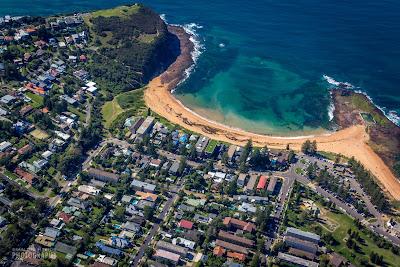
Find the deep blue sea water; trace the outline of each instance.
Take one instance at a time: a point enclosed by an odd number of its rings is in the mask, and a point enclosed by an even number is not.
[[[328,90],[329,84],[322,79],[323,73],[339,81],[348,82],[368,93],[376,104],[388,111],[400,111],[400,2],[395,0],[355,0],[351,1],[339,0],[282,0],[278,1],[266,0],[241,1],[237,0],[224,1],[220,0],[207,1],[195,0],[148,0],[143,2],[165,16],[168,22],[187,25],[197,32],[202,52],[195,69],[189,78],[176,92],[177,97],[197,112],[212,119],[234,126],[261,133],[288,135],[303,133],[329,126],[328,106],[330,102]],[[0,15],[10,14],[15,15],[44,15],[67,12],[82,11],[108,7],[131,2],[122,0],[54,0],[50,1],[0,0]]]

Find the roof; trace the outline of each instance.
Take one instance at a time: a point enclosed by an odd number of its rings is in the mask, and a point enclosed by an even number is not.
[[[250,175],[250,178],[246,186],[246,190],[253,190],[258,176],[256,175]]]
[[[213,253],[215,256],[219,256],[219,257],[224,255],[226,251],[225,249],[219,246],[217,246],[213,249]]]
[[[137,188],[141,188],[142,191],[148,191],[153,192],[155,190],[156,186],[153,184],[148,183],[144,182],[135,179],[131,182],[131,186]]]
[[[73,217],[73,216],[68,214],[64,212],[60,212],[58,215],[58,218],[64,222],[65,223],[67,223],[71,221]]]
[[[160,257],[166,259],[167,259],[174,262],[178,262],[180,258],[180,255],[164,250],[160,249],[157,249],[155,252],[154,256],[156,257]]]
[[[75,255],[77,251],[77,248],[73,246],[71,246],[61,242],[57,242],[54,249],[58,252],[62,252],[60,253]]]
[[[223,221],[223,224],[228,226],[232,226],[236,228],[250,232],[252,232],[257,227],[252,223],[243,221],[230,217],[225,217]]]
[[[241,253],[233,252],[228,252],[227,255],[228,258],[231,258],[236,259],[240,261],[245,261],[246,257],[247,256]]]
[[[218,234],[218,237],[221,239],[228,241],[230,241],[237,244],[239,243],[240,244],[248,247],[252,247],[254,245],[254,241],[247,238],[238,236],[227,232],[222,230],[220,230]]]
[[[179,227],[184,228],[190,230],[193,228],[193,222],[186,220],[181,220],[179,223]]]
[[[248,249],[242,246],[241,246],[228,242],[218,239],[216,241],[216,245],[219,246],[220,246],[226,249],[235,252],[237,252],[248,255]]]
[[[258,183],[257,187],[258,191],[260,189],[264,189],[268,180],[268,177],[266,176],[261,176]]]
[[[136,195],[140,197],[141,200],[145,200],[155,202],[157,200],[158,196],[155,194],[147,192],[138,191],[137,190]]]
[[[271,178],[268,185],[267,190],[267,191],[272,192],[274,191],[276,185],[277,179],[276,177],[271,177]]]
[[[88,174],[92,176],[99,177],[104,177],[108,179],[118,181],[119,177],[118,175],[113,173],[104,171],[99,169],[91,168],[88,169]]]
[[[319,242],[320,238],[320,236],[316,234],[309,232],[302,231],[296,228],[288,227],[286,231],[286,235],[293,235],[298,237],[298,236],[302,237],[306,239],[313,240],[317,242]]]
[[[329,262],[329,265],[331,265],[335,267],[339,267],[344,263],[346,262],[346,259],[342,256],[336,253],[333,253],[331,256],[331,258]]]
[[[189,249],[176,245],[175,245],[171,243],[163,241],[158,241],[156,246],[158,250],[159,249],[164,250],[178,254],[182,256],[184,256],[187,254],[188,250]]]
[[[108,253],[109,254],[116,255],[120,255],[124,253],[121,250],[112,248],[112,247],[107,246],[102,243],[98,241],[97,243],[96,241],[96,247],[97,247],[104,252]]]
[[[46,226],[44,235],[49,237],[52,238],[56,238],[59,234],[59,230],[55,229],[56,228],[47,227]]]
[[[30,184],[32,184],[34,177],[34,175],[19,168],[16,168],[15,171],[16,174],[18,175],[24,180]]]
[[[278,258],[285,261],[297,264],[301,266],[312,267],[318,267],[319,265],[318,263],[307,260],[288,254],[280,252],[278,254]]]

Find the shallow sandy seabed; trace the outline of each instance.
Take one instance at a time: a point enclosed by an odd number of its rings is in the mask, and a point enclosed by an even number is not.
[[[375,175],[385,190],[396,200],[400,200],[400,183],[382,160],[367,144],[369,137],[363,125],[354,126],[328,134],[303,137],[277,137],[257,134],[234,128],[209,120],[195,113],[187,108],[179,101],[175,98],[171,92],[182,77],[181,73],[186,67],[181,65],[188,64],[190,53],[190,46],[185,48],[184,34],[178,34],[181,40],[181,47],[183,47],[181,54],[173,64],[162,74],[151,81],[145,91],[145,102],[153,111],[171,122],[181,126],[191,131],[198,133],[216,140],[239,145],[244,145],[247,141],[251,139],[254,145],[262,147],[268,144],[268,147],[285,149],[288,143],[291,149],[300,150],[302,144],[306,139],[318,141],[318,150],[342,154],[348,157],[354,157],[358,160],[369,170]]]

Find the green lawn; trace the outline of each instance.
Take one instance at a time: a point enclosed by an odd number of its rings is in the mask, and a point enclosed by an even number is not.
[[[6,176],[13,180],[15,180],[19,178],[16,174],[13,173],[8,170],[5,170],[4,173]]]
[[[41,140],[47,139],[49,136],[46,132],[38,128],[37,128],[31,132],[30,135],[31,135],[35,138]]]
[[[31,92],[27,92],[26,95],[28,97],[32,100],[32,106],[35,108],[41,108],[43,107],[44,99],[42,96],[38,95],[35,94]]]
[[[143,97],[144,95],[144,89],[139,89],[135,90],[120,94],[121,95],[116,96],[117,101],[119,105],[122,109],[128,109],[141,107],[145,105]]]
[[[210,140],[205,150],[206,153],[213,153],[215,149],[215,148],[218,144],[219,143],[215,140]]]
[[[87,121],[86,120],[86,115],[80,111],[76,108],[71,106],[68,106],[67,108],[69,112],[70,112],[78,116],[80,121],[83,122]]]
[[[144,89],[142,88],[117,95],[113,100],[105,103],[102,109],[103,118],[105,122],[105,127],[110,128],[113,124],[114,121],[125,120],[127,116],[142,115],[146,109],[145,103],[143,97],[144,93]]]
[[[123,110],[115,99],[114,100],[106,102],[103,107],[102,110],[103,119],[105,120],[105,127],[108,128],[110,127],[111,123],[115,120],[117,116],[123,112]]]

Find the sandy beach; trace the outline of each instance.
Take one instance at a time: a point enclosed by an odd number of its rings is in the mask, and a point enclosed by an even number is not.
[[[181,54],[173,64],[162,74],[151,81],[145,91],[145,102],[153,111],[168,120],[189,130],[217,140],[239,145],[244,145],[250,138],[255,146],[266,146],[276,148],[286,148],[288,143],[291,149],[300,150],[301,145],[306,139],[318,141],[318,150],[343,154],[348,157],[354,157],[358,160],[375,175],[386,192],[390,194],[395,200],[400,200],[400,183],[381,159],[368,145],[369,137],[365,130],[365,125],[352,126],[348,128],[328,134],[316,136],[298,137],[276,137],[257,134],[234,128],[206,119],[195,113],[187,108],[173,96],[171,92],[184,77],[186,69],[190,67],[193,63],[191,55],[193,45],[188,38],[191,37],[180,28],[176,27],[170,27],[170,31],[177,35],[180,39],[181,43]]]

